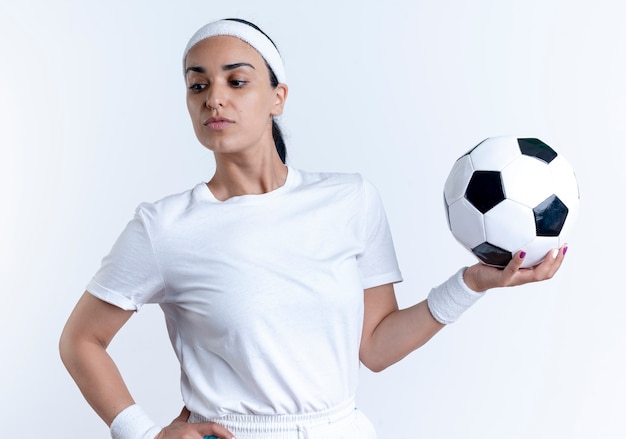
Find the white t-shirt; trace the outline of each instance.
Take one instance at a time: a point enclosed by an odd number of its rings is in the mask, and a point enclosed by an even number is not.
[[[185,404],[191,411],[208,418],[229,414],[292,414],[329,409],[354,397],[358,379],[360,342],[363,320],[363,289],[401,280],[388,224],[378,192],[357,174],[327,174],[303,172],[290,167],[284,186],[265,194],[240,196],[218,201],[203,182],[191,190],[148,204],[141,204],[86,289],[96,297],[127,310],[137,310],[145,303],[159,303],[164,313],[171,342],[181,364],[181,387]]]

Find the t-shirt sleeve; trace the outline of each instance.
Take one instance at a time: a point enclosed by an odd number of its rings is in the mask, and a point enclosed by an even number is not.
[[[372,184],[365,180],[363,181],[365,218],[364,225],[364,239],[365,247],[358,259],[359,268],[364,289],[391,283],[402,282],[402,276],[398,264],[390,228],[380,195]]]
[[[164,282],[153,249],[151,239],[142,210],[142,206],[139,206],[136,211],[134,217],[127,225],[116,241],[108,255],[103,259],[100,267],[87,286],[87,291],[102,300],[126,310],[139,310],[142,305],[149,302],[158,302],[163,295],[165,290]]]

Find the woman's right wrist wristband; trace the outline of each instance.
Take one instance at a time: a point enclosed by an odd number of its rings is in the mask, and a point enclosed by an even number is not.
[[[466,268],[463,268],[441,285],[432,289],[427,298],[427,303],[432,316],[439,322],[443,324],[450,324],[454,322],[468,309],[477,301],[484,296],[484,292],[480,293],[472,290],[465,284],[463,277]]]
[[[133,404],[123,410],[115,417],[110,426],[110,430],[112,439],[155,439],[161,431],[161,427],[158,426],[139,405]]]

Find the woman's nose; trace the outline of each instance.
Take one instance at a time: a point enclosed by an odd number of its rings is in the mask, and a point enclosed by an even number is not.
[[[208,108],[217,110],[219,108],[223,106],[223,93],[219,88],[214,85],[208,90],[206,101],[206,105]]]

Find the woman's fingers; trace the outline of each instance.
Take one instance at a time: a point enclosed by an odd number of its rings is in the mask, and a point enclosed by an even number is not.
[[[526,255],[525,251],[518,251],[511,260],[505,267],[501,272],[503,276],[502,284],[506,285],[510,284],[511,281],[518,273]]]
[[[174,419],[170,425],[164,428],[157,438],[158,439],[234,439],[234,435],[222,425],[213,422],[193,423],[188,423],[190,412],[185,406],[178,417]]]
[[[547,280],[552,278],[560,268],[567,250],[567,245],[565,245],[560,248],[551,250],[540,264],[530,268],[520,268],[520,265],[516,264],[511,264],[511,270],[509,273],[508,281],[507,285],[511,286]],[[514,274],[513,270],[517,270]]]
[[[190,424],[196,428],[197,432],[201,434],[203,439],[207,438],[230,439],[235,439],[234,435],[231,432],[221,425],[213,422],[204,423]]]
[[[464,277],[467,285],[475,291],[484,291],[493,288],[512,286],[517,286],[533,282],[543,281],[552,278],[560,268],[568,248],[566,244],[558,249],[554,249],[546,255],[545,259],[539,265],[528,268],[521,268],[523,262],[526,255],[524,251],[520,251],[516,253],[508,264],[502,269],[498,269],[479,263],[468,268]]]
[[[563,261],[568,248],[567,244],[558,249],[554,249],[551,253],[547,255],[543,262],[536,267],[535,269],[537,280],[544,280],[552,278],[560,268]]]

